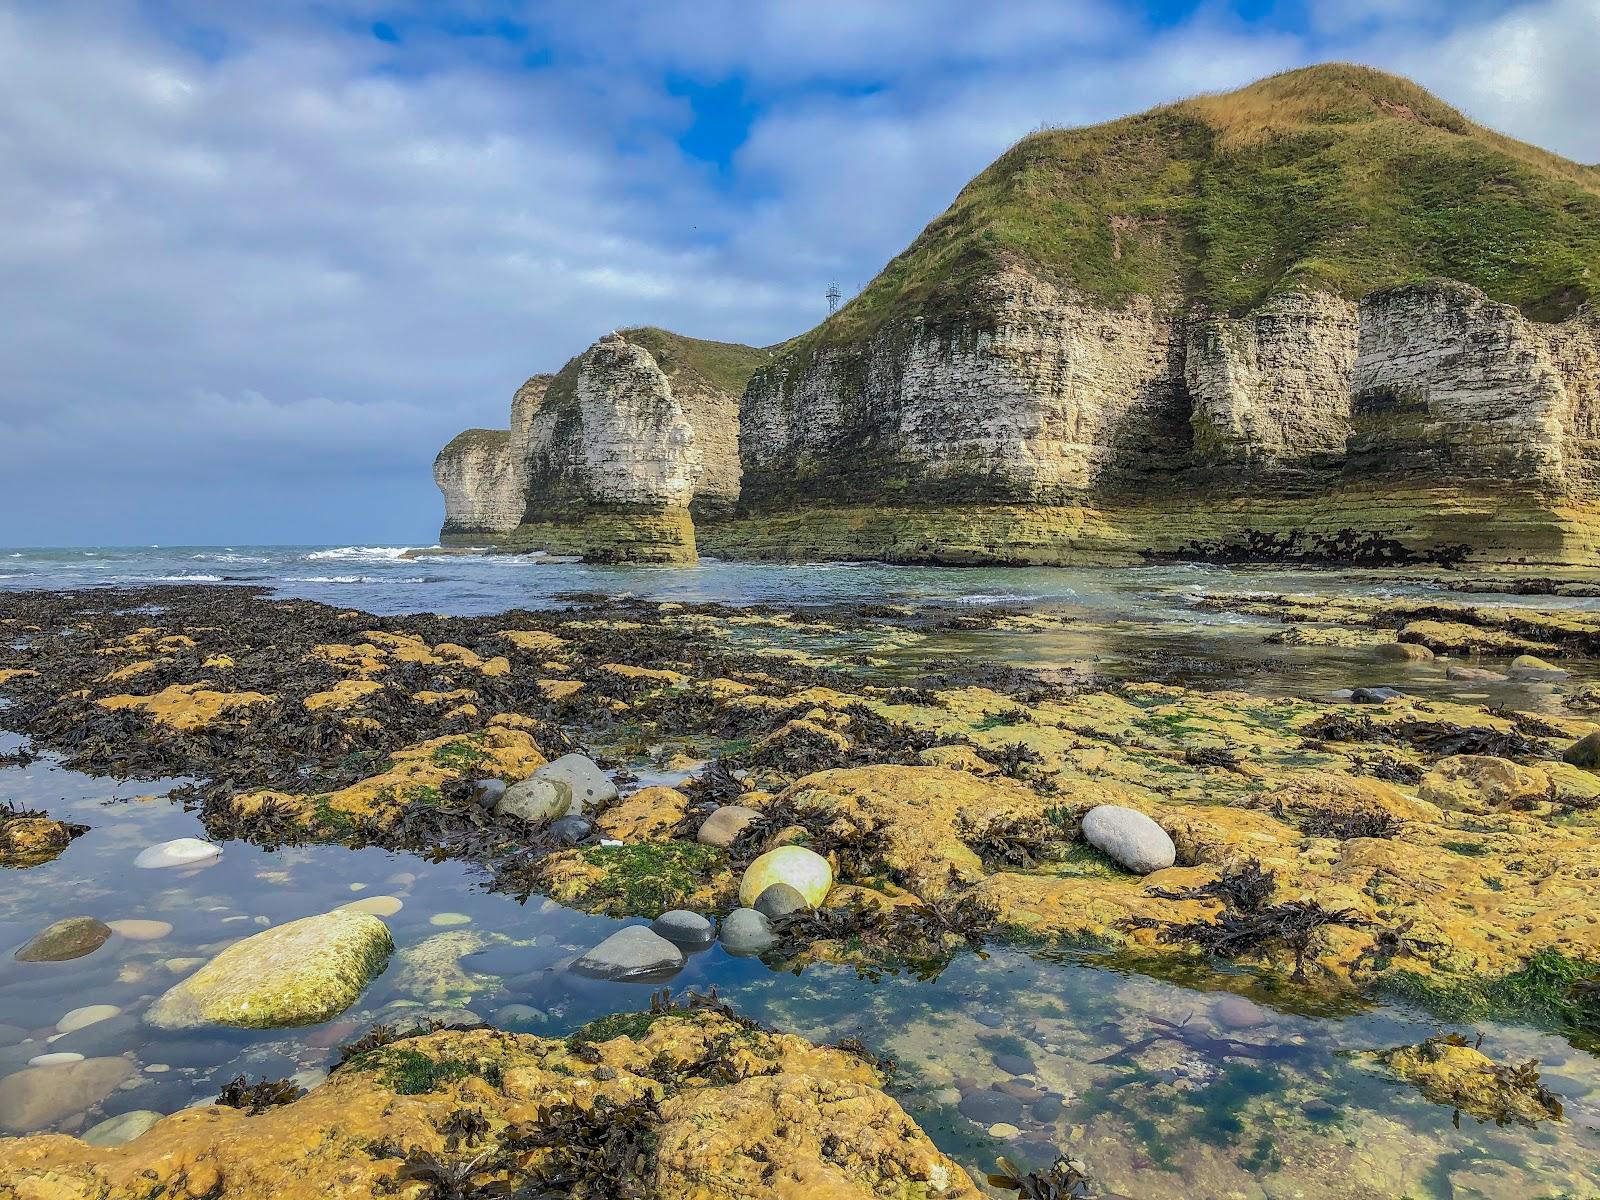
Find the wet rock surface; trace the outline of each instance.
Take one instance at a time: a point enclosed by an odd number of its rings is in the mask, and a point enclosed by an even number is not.
[[[188,1189],[252,1200],[316,1191],[353,1197],[384,1194],[403,1186],[411,1163],[459,1163],[469,1186],[553,1183],[579,1169],[600,1194],[656,1200],[728,1200],[805,1195],[839,1197],[924,1196],[932,1200],[974,1200],[981,1195],[962,1169],[940,1154],[893,1100],[880,1091],[881,1076],[858,1057],[738,1023],[715,1012],[631,1017],[631,1036],[597,1030],[566,1042],[493,1031],[435,1033],[373,1048],[348,1062],[306,1097],[256,1114],[212,1105],[169,1116],[115,1152],[59,1135],[0,1141],[0,1177],[24,1192],[76,1200]],[[445,1131],[462,1111],[485,1118],[467,1154]],[[35,1101],[26,1109],[0,1107],[0,1115],[35,1117],[44,1110]],[[611,1153],[623,1138],[627,1152]]]

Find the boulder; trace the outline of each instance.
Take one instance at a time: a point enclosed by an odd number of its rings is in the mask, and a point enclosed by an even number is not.
[[[689,910],[677,909],[662,913],[651,925],[652,931],[677,945],[688,948],[703,948],[715,940],[715,932],[711,922],[705,917]]]
[[[697,841],[704,845],[725,848],[731,844],[749,823],[761,816],[757,810],[738,805],[725,805],[714,810],[702,823],[696,835]]]
[[[536,775],[507,788],[494,805],[495,815],[514,817],[530,824],[542,824],[563,817],[571,806],[571,794],[553,782]]]
[[[341,909],[267,929],[227,948],[159,998],[146,1013],[146,1022],[161,1029],[183,1030],[210,1023],[246,1028],[272,1028],[321,1023],[341,1014],[357,999],[368,982],[385,968],[395,944],[383,921],[369,913]]]
[[[137,1138],[162,1119],[164,1114],[151,1110],[133,1110],[110,1118],[95,1125],[80,1135],[82,1141],[90,1145],[105,1147],[120,1146]]]
[[[571,811],[578,813],[593,810],[618,799],[617,787],[593,760],[583,755],[574,753],[565,755],[538,768],[533,777],[551,782],[565,791],[570,800]]]
[[[1586,735],[1568,747],[1562,754],[1563,761],[1573,766],[1592,771],[1600,771],[1600,730]]]
[[[813,907],[820,907],[833,884],[833,872],[827,860],[813,851],[801,846],[787,845],[767,852],[756,859],[747,869],[740,884],[739,895],[740,904],[748,908],[773,884],[784,883],[792,887]]]
[[[223,852],[221,847],[197,838],[185,837],[147,847],[135,857],[134,866],[143,869],[157,869],[190,866],[217,858]]]
[[[1381,643],[1377,648],[1377,656],[1387,661],[1404,662],[1420,662],[1435,659],[1434,651],[1425,646],[1410,642]]]
[[[1382,704],[1392,700],[1403,698],[1404,693],[1391,687],[1381,686],[1379,687],[1359,687],[1352,690],[1350,697],[1351,702],[1359,704]]]
[[[42,930],[16,951],[13,956],[16,960],[26,962],[51,962],[72,960],[87,955],[100,948],[113,932],[106,924],[92,917],[80,916],[60,920]]]
[[[577,846],[590,836],[594,828],[592,822],[581,816],[567,815],[552,822],[546,832],[551,838],[559,844],[570,846]]]
[[[807,910],[812,907],[797,889],[786,883],[779,882],[769,886],[760,893],[752,907],[771,920],[776,920],[792,913]]]
[[[721,920],[720,939],[725,950],[735,955],[746,955],[759,954],[770,948],[777,940],[769,921],[764,915],[752,908],[736,908]]]
[[[1509,670],[1510,677],[1514,679],[1533,680],[1545,679],[1550,680],[1564,679],[1570,677],[1570,672],[1560,668],[1536,656],[1529,654],[1521,654],[1512,660]]]
[[[28,1068],[0,1079],[0,1131],[11,1133],[30,1133],[46,1128],[64,1117],[87,1110],[109,1095],[134,1072],[134,1064],[121,1056],[84,1059],[61,1065]]]
[[[1115,805],[1098,805],[1085,815],[1082,822],[1083,835],[1086,841],[1130,872],[1143,875],[1172,866],[1176,859],[1175,847],[1171,837],[1151,818],[1136,810]]]
[[[635,925],[619,930],[585,953],[573,963],[573,970],[588,977],[606,980],[653,980],[662,978],[681,969],[685,961],[684,953],[680,948],[645,926]]]

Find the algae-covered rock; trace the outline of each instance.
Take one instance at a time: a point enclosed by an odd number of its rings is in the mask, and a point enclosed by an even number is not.
[[[0,1141],[0,1179],[21,1196],[68,1200],[130,1200],[134,1197],[220,1196],[235,1200],[320,1196],[345,1200],[424,1194],[425,1186],[401,1181],[403,1157],[366,1149],[393,1145],[472,1165],[459,1195],[508,1194],[521,1185],[534,1194],[568,1194],[561,1182],[580,1170],[592,1196],[632,1196],[652,1200],[982,1200],[966,1172],[939,1151],[882,1086],[880,1072],[854,1054],[740,1024],[715,1011],[607,1017],[569,1041],[487,1030],[443,1031],[411,1038],[357,1057],[304,1097],[256,1115],[218,1105],[178,1111],[124,1146],[104,1149],[61,1134]],[[484,1114],[488,1128],[468,1152],[446,1142],[451,1116],[464,1109]],[[553,1146],[530,1149],[513,1135],[560,1121]]]
[[[507,788],[494,804],[494,811],[497,815],[510,816],[531,824],[553,821],[563,816],[571,806],[571,794],[551,781],[535,776]]]
[[[1459,1035],[1433,1036],[1417,1044],[1378,1052],[1372,1057],[1396,1076],[1415,1085],[1431,1101],[1452,1106],[1479,1118],[1503,1124],[1513,1121],[1529,1125],[1562,1117],[1561,1102],[1541,1084],[1535,1061],[1512,1067],[1496,1063]]]
[[[226,949],[159,998],[146,1013],[148,1023],[164,1029],[184,1029],[210,1023],[246,1028],[269,1028],[313,1024],[332,1019],[351,1005],[372,978],[383,970],[394,947],[387,925],[371,914],[343,909],[290,922],[254,935]]]
[[[795,889],[813,907],[821,906],[833,884],[832,869],[827,860],[813,851],[801,846],[781,846],[760,856],[747,868],[740,885],[740,904],[752,910],[756,901],[768,888],[776,884],[786,884]]]
[[[13,957],[21,962],[46,962],[67,961],[85,956],[100,948],[113,932],[109,926],[95,918],[83,916],[60,919],[37,933],[26,943],[15,951]]]

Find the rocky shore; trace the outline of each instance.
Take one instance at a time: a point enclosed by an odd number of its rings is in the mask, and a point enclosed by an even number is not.
[[[172,795],[199,814],[207,835],[146,847],[135,866],[187,870],[238,838],[264,846],[379,846],[465,861],[489,889],[638,920],[574,953],[569,970],[590,980],[667,982],[707,944],[793,970],[820,963],[928,975],[986,945],[1073,949],[1149,979],[1198,978],[1220,995],[1209,1031],[1176,1018],[1114,1054],[1269,1060],[1282,1050],[1249,1034],[1268,1005],[1339,1009],[1398,994],[1452,1021],[1519,1021],[1591,1046],[1600,1035],[1600,923],[1590,902],[1600,871],[1600,728],[1580,702],[1536,713],[1404,687],[1405,672],[1449,668],[1568,687],[1561,662],[1593,655],[1588,616],[1559,609],[1221,594],[1198,603],[1315,632],[1366,663],[1354,676],[1400,682],[1322,698],[1198,686],[1180,662],[1141,681],[1008,667],[976,657],[910,678],[875,666],[896,649],[960,633],[1071,632],[1087,619],[1067,612],[856,605],[797,611],[574,597],[569,608],[478,617],[378,616],[233,588],[169,588],[0,596],[1,723],[90,775],[194,778]],[[36,1196],[121,1196],[158,1182],[172,1194],[250,1196],[312,1185],[355,1197],[410,1179],[421,1197],[548,1171],[597,1171],[618,1196],[980,1195],[884,1093],[870,1061],[751,1028],[714,1003],[658,1008],[561,1042],[482,1030],[437,1030],[389,1047],[366,1046],[309,1095],[257,1115],[203,1108],[167,1117],[120,1150],[51,1135],[0,1144],[0,1171],[22,1172]],[[278,924],[187,964],[140,1018],[154,1029],[295,1027],[340,1018],[385,969],[397,899],[376,894],[324,915]],[[1444,1044],[1371,1060],[1430,1102],[1536,1121],[1560,1119],[1536,1078]],[[27,1133],[122,1086],[126,1059],[31,1065],[0,1080],[0,1117]],[[959,1115],[992,1137],[1014,1138],[1061,1095],[1035,1082],[1026,1056],[1000,1042],[994,1051],[1011,1091],[963,1087]],[[447,927],[400,952],[390,968],[417,996],[452,1003],[480,940]],[[38,932],[29,952],[69,960],[128,932],[84,916]],[[8,818],[9,844],[52,843],[61,820],[33,811]],[[72,1073],[73,1094],[53,1097],[39,1110],[40,1070]],[[540,1122],[567,1130],[559,1152],[541,1140]]]

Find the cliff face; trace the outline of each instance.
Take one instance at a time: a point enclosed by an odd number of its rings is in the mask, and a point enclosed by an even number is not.
[[[692,562],[696,555],[692,512],[726,512],[738,495],[737,396],[718,382],[742,386],[741,365],[757,353],[746,347],[697,342],[654,329],[606,335],[556,374],[534,376],[514,395],[509,431],[472,430],[454,439],[436,459],[435,477],[447,502],[442,544],[541,549],[600,561]]]
[[[514,427],[502,458],[484,437],[447,449],[438,476],[453,507],[445,536],[474,525],[517,545],[551,513],[621,503],[680,513],[685,479],[702,546],[724,554],[943,562],[1136,562],[1169,557],[1381,563],[1439,561],[1590,563],[1600,545],[1600,321],[1591,305],[1600,282],[1600,172],[1484,129],[1410,82],[1365,68],[1334,64],[1281,74],[1225,96],[1200,97],[1092,128],[1039,132],[1008,149],[838,314],[771,352],[630,329],[622,338],[646,358],[625,369],[575,361],[549,384],[525,443]],[[506,527],[516,494],[527,500],[515,530]]]
[[[1136,561],[1165,557],[1381,562],[1527,559],[1584,562],[1600,538],[1600,321],[1586,311],[1557,324],[1539,323],[1465,285],[1441,281],[1373,292],[1358,304],[1327,293],[1287,294],[1238,319],[1194,309],[1163,314],[1142,298],[1110,309],[1013,266],[975,289],[982,314],[954,327],[886,326],[859,348],[836,348],[758,372],[747,389],[740,428],[745,480],[740,520],[711,533],[715,549],[758,556],[818,555],[916,561]]]

